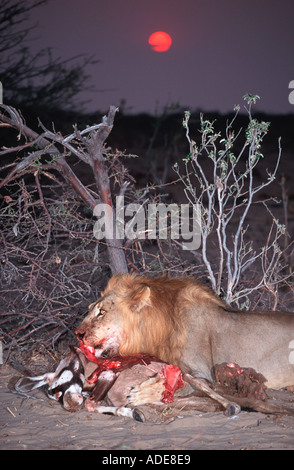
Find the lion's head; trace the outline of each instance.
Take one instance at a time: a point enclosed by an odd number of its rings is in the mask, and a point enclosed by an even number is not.
[[[76,330],[76,334],[85,345],[95,347],[95,356],[111,356],[118,353],[122,355],[148,353],[170,362],[175,363],[177,355],[184,342],[183,304],[177,305],[178,292],[185,285],[179,279],[175,280],[166,278],[156,279],[135,275],[125,274],[112,277],[101,297],[94,303],[89,306],[89,313]]]
[[[95,356],[111,356],[121,351],[128,338],[132,335],[133,330],[130,324],[134,323],[135,319],[143,308],[149,303],[150,293],[150,289],[146,286],[142,286],[134,291],[134,287],[121,282],[121,276],[114,276],[109,282],[107,287],[100,298],[95,302],[89,305],[89,312],[88,314],[76,331],[77,336],[85,345],[95,347]]]
[[[211,311],[216,305],[223,305],[222,301],[213,295],[209,289],[198,283],[192,278],[169,278],[164,276],[155,278],[131,274],[120,274],[111,278],[100,299],[89,306],[89,313],[75,332],[84,345],[96,348],[95,356],[111,356],[116,354],[127,355],[146,353],[157,357],[164,361],[178,365],[183,351],[187,344],[187,338],[190,337],[190,342],[193,346],[193,333],[189,330],[194,328],[194,317],[204,315],[207,310]]]

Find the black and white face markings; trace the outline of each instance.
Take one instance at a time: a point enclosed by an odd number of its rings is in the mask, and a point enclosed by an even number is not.
[[[47,393],[49,398],[59,401],[67,411],[74,412],[78,411],[83,406],[84,397],[82,392],[85,380],[85,367],[88,362],[87,359],[79,348],[72,348],[70,353],[60,362],[55,372],[47,373],[43,375],[35,377],[22,377],[15,385],[15,391],[26,397],[34,398],[28,393],[40,387],[47,386]],[[85,409],[90,412],[103,413],[128,417],[141,422],[145,421],[143,413],[134,408],[132,409],[125,406],[101,406],[100,401],[104,399],[110,389],[117,379],[118,375],[115,371],[107,370],[101,373],[94,389],[91,394],[91,397],[86,400]],[[89,397],[88,392],[85,396]]]
[[[59,364],[55,372],[45,374],[40,376],[32,377],[26,377],[22,378],[16,383],[15,388],[16,391],[26,396],[33,390],[44,386],[48,387],[47,394],[49,398],[60,401],[68,411],[75,411],[82,405],[83,401],[82,391],[85,378],[84,371],[87,360],[82,352],[77,348],[71,348],[70,352]]]
[[[83,385],[85,380],[84,369],[84,364],[81,358],[82,354],[75,350],[70,352],[68,356],[62,360],[55,371],[53,380],[50,381],[47,393],[49,397],[53,399],[58,400],[62,403],[64,402],[64,399],[67,393],[76,394],[82,394]]]

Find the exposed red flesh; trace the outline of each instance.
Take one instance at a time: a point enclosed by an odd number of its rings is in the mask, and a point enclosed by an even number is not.
[[[181,370],[176,366],[168,364],[164,364],[162,372],[164,373],[165,377],[165,383],[164,381],[165,390],[162,395],[162,399],[161,401],[165,403],[171,403],[173,400],[174,394],[176,390],[183,387],[183,383]]]
[[[262,374],[256,372],[253,368],[241,367],[235,363],[223,363],[216,366],[214,369],[216,380],[219,384],[230,389],[230,393],[242,397],[246,397],[263,400],[267,400],[265,378]]]
[[[174,394],[177,389],[183,387],[182,373],[179,367],[167,364],[151,355],[147,354],[139,354],[126,356],[116,355],[110,358],[98,357],[95,356],[95,347],[85,345],[81,340],[79,348],[90,361],[98,365],[97,369],[93,372],[87,380],[91,384],[96,382],[102,372],[111,369],[115,372],[120,372],[137,364],[149,365],[153,361],[158,362],[162,362],[163,364],[162,372],[165,378],[164,384],[165,388],[162,397],[162,401],[165,403],[172,403]]]
[[[90,383],[95,383],[98,379],[101,372],[111,369],[116,371],[114,372],[120,372],[125,369],[129,368],[134,365],[139,364],[144,364],[148,365],[153,361],[159,361],[153,356],[146,354],[138,354],[136,355],[124,356],[116,355],[111,358],[94,358],[97,360],[92,361],[99,365],[97,368],[91,375],[87,380]]]

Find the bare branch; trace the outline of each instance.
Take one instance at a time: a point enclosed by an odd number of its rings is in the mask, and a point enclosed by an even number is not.
[[[261,145],[269,127],[269,123],[258,121],[252,118],[250,104],[249,109],[249,122],[246,131],[246,141],[237,156],[233,148],[240,131],[235,134],[232,125],[240,109],[236,108],[236,113],[231,122],[227,124],[224,138],[214,130],[214,123],[206,120],[203,115],[200,116],[201,126],[200,131],[201,137],[199,145],[190,137],[189,121],[190,113],[185,111],[183,123],[190,148],[190,153],[184,160],[184,176],[178,165],[173,167],[184,185],[184,192],[190,202],[200,204],[202,215],[202,258],[213,289],[219,295],[223,295],[228,303],[239,302],[241,298],[250,294],[254,290],[264,287],[268,289],[275,284],[277,278],[281,282],[288,278],[277,274],[281,271],[280,262],[281,254],[277,247],[282,232],[279,223],[274,220],[275,234],[271,228],[270,235],[274,238],[256,253],[252,247],[252,242],[245,239],[246,231],[245,226],[249,211],[255,201],[256,195],[275,180],[281,157],[281,140],[278,141],[279,149],[275,167],[271,173],[267,170],[268,178],[260,184],[255,184],[253,171],[262,156],[261,151]],[[244,289],[240,286],[241,276],[248,267],[257,261],[261,263],[262,273],[262,278],[255,287],[249,287]],[[210,252],[208,242],[213,239],[218,251],[217,259]],[[231,222],[233,218],[238,221],[232,233]],[[204,158],[210,163],[210,167],[202,163]],[[240,163],[245,160],[245,169]]]
[[[107,212],[108,222],[108,226],[116,227],[115,218],[115,213],[112,202],[112,197],[107,165],[103,155],[105,151],[104,144],[113,126],[115,115],[118,110],[115,106],[111,106],[108,115],[103,117],[102,122],[98,125],[92,126],[90,131],[88,128],[79,133],[76,129],[75,135],[77,138],[72,135],[66,138],[59,134],[49,131],[41,124],[43,132],[41,136],[31,129],[27,127],[19,113],[13,108],[3,105],[2,107],[8,115],[0,114],[0,122],[4,123],[11,126],[19,131],[18,140],[22,135],[32,140],[32,144],[36,144],[43,149],[35,151],[23,159],[20,163],[16,164],[14,168],[0,184],[0,187],[17,177],[19,171],[23,170],[34,163],[43,155],[47,153],[54,159],[52,163],[55,167],[70,184],[80,197],[94,210],[98,202],[86,188],[68,164],[65,157],[69,151],[80,159],[91,166],[97,187],[101,202],[109,207],[109,212]],[[113,236],[106,237],[111,268],[113,273],[120,272],[127,272],[127,267],[124,253],[122,247],[122,242],[113,229]],[[27,142],[22,149],[27,149],[29,146]],[[56,143],[62,147],[61,151],[57,148]]]

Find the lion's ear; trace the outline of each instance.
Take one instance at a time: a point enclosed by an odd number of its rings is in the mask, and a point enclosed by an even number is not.
[[[143,286],[135,291],[135,293],[131,295],[130,302],[131,310],[136,312],[140,312],[144,307],[148,305],[150,306],[151,305],[150,294],[151,296],[150,288],[147,286]]]
[[[96,304],[98,302],[96,301],[88,305],[88,311],[90,312]]]

